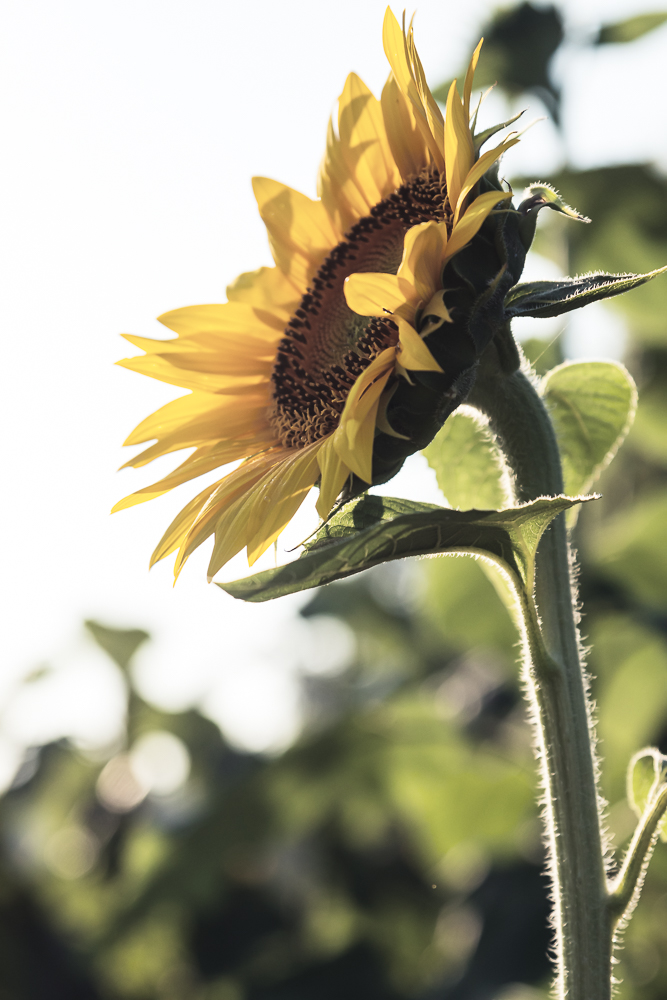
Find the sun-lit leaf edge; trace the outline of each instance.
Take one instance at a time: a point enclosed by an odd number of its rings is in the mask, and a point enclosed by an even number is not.
[[[667,782],[667,758],[655,747],[645,747],[633,755],[628,765],[627,774],[627,787],[626,791],[629,804],[639,819],[641,819],[645,811],[654,801]],[[653,766],[653,779],[650,783],[645,780],[641,796],[637,794],[638,790],[636,778],[639,762],[652,758]],[[659,826],[659,834],[662,841],[667,843],[667,816],[664,817]]]
[[[593,302],[616,296],[640,286],[667,270],[666,266],[644,274],[611,274],[602,272],[550,281],[539,281],[517,284],[509,292],[505,300],[505,307],[508,318],[528,317],[537,318],[547,318],[554,317],[585,306]]]
[[[552,519],[574,505],[595,497],[542,497],[524,505],[500,511],[458,511],[435,507],[398,515],[388,520],[378,520],[375,524],[336,540],[318,538],[303,555],[289,564],[236,581],[217,584],[220,588],[235,598],[253,602],[262,602],[342,579],[382,563],[410,556],[437,554],[464,554],[491,559],[532,592],[534,557],[542,534]],[[387,498],[363,497],[351,502],[357,506],[370,502],[378,509],[378,500],[384,504],[407,503]],[[349,519],[351,513],[344,508],[325,526],[331,537],[337,518]]]

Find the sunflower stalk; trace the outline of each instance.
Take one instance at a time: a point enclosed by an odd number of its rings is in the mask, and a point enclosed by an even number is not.
[[[605,871],[600,798],[597,785],[598,768],[588,684],[577,627],[577,596],[564,516],[559,515],[545,532],[537,551],[535,593],[519,595],[524,643],[524,680],[531,709],[543,788],[543,819],[552,886],[557,974],[557,997],[572,1000],[607,1000],[611,995],[612,926]],[[485,353],[469,403],[486,414],[514,478],[517,503],[564,492],[560,458],[553,425],[541,399],[529,378],[521,371],[505,375],[492,347]]]

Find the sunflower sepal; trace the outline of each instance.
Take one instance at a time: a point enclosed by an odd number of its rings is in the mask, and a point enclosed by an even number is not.
[[[540,539],[550,522],[563,511],[596,497],[543,497],[523,505],[502,510],[455,510],[393,498],[365,495],[348,503],[330,518],[300,557],[287,565],[235,581],[216,584],[234,598],[252,602],[263,602],[339,580],[380,564],[402,558],[421,555],[469,555],[487,560],[496,565],[515,588],[532,590],[535,556]]]
[[[484,144],[491,138],[498,133],[511,125],[519,119],[525,113],[524,109],[508,120],[488,128],[473,136],[473,142],[476,156]]]
[[[640,286],[667,271],[666,266],[645,274],[612,274],[601,272],[549,281],[540,281],[517,284],[508,293],[505,299],[505,309],[507,318],[523,317],[546,318],[558,316],[585,306],[593,302],[613,297]]]

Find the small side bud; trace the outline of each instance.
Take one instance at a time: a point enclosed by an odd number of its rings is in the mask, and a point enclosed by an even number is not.
[[[540,210],[546,207],[577,221],[590,223],[590,219],[586,217],[565,203],[557,191],[547,184],[533,184],[526,189],[527,198],[522,201],[518,207],[518,212],[522,216],[519,226],[519,234],[526,251],[530,249],[535,235],[537,219]]]

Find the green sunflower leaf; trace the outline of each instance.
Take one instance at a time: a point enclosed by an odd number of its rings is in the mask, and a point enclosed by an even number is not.
[[[498,450],[487,427],[474,416],[459,410],[450,416],[436,436],[423,452],[430,466],[435,472],[438,484],[450,506],[462,509],[482,508],[487,509],[502,509],[508,501],[508,496],[503,484],[505,473]]]
[[[602,272],[551,281],[539,281],[515,285],[506,296],[505,307],[509,318],[520,317],[548,318],[560,315],[599,300],[616,296],[640,286],[667,270],[666,266],[645,274],[608,274]]]
[[[538,499],[520,507],[499,511],[481,510],[458,511],[366,495],[351,502],[329,520],[303,555],[291,563],[244,579],[217,585],[232,596],[251,602],[262,602],[341,579],[384,562],[415,555],[444,554],[485,556],[532,591],[534,560],[540,538],[552,519],[569,508],[592,497],[571,498],[563,496]],[[366,522],[375,516],[374,524],[355,531],[356,525]],[[409,506],[409,513],[394,513],[403,505]]]
[[[637,403],[637,390],[632,378],[623,366],[617,363],[592,361],[565,363],[548,373],[542,381],[541,390],[553,422],[561,455],[565,492],[569,495],[577,495],[588,492],[601,473],[612,460],[631,426]],[[574,510],[567,516],[572,523],[577,517]]]
[[[667,12],[650,12],[631,17],[623,21],[604,25],[600,29],[594,44],[626,43],[632,42],[660,26],[667,20]]]
[[[652,803],[667,781],[667,757],[663,756],[657,748],[647,746],[632,757],[628,766],[627,779],[627,797],[630,805],[640,820],[646,809]],[[663,841],[667,841],[667,814],[659,826],[660,836]]]

